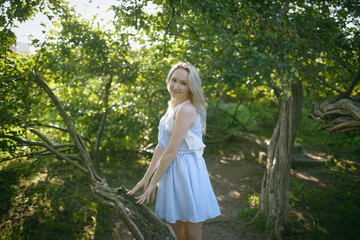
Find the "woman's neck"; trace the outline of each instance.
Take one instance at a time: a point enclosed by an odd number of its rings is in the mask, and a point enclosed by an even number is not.
[[[174,106],[173,107],[177,106],[191,99],[188,98],[186,99],[178,100],[174,99]]]

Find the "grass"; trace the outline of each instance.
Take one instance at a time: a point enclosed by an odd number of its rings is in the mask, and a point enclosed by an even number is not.
[[[358,217],[360,213],[359,205],[360,199],[360,193],[358,176],[348,176],[345,178],[331,169],[319,169],[317,175],[319,182],[312,182],[300,179],[292,179],[291,190],[292,192],[290,201],[291,205],[290,213],[293,217],[298,216],[297,223],[305,232],[296,239],[357,239],[360,234],[360,221]]]
[[[0,239],[40,239],[108,239],[119,238],[118,228],[124,224],[119,218],[93,201],[87,181],[87,177],[69,164],[58,160],[42,158],[29,160],[14,160],[0,163]],[[128,179],[140,180],[140,174],[144,172],[141,166],[136,167],[135,171],[127,171],[126,163],[118,161],[106,162],[103,168],[108,169],[105,177],[111,186],[119,186],[123,184],[129,187],[135,184]],[[129,178],[129,172],[133,175]]]
[[[348,240],[357,239],[360,234],[360,222],[359,218],[360,214],[360,176],[359,171],[355,172],[350,172],[346,175],[342,174],[342,171],[332,165],[328,166],[322,166],[306,170],[302,169],[318,181],[311,181],[298,178],[294,176],[291,178],[290,191],[289,212],[290,222],[285,228],[283,239],[300,240],[311,240],[315,239],[324,240],[330,240],[334,239],[341,240]],[[238,217],[243,219],[248,222],[254,217],[258,210],[258,195],[255,193],[248,196],[248,207],[239,213]],[[263,219],[253,222],[253,226],[265,234],[269,232],[265,227],[266,223]]]

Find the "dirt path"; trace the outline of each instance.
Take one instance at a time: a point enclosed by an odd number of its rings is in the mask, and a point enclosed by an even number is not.
[[[218,200],[221,209],[222,215],[215,219],[206,221],[204,225],[204,239],[209,240],[215,240],[219,239],[228,240],[256,240],[265,239],[260,233],[245,224],[243,220],[236,217],[242,209],[249,206],[247,205],[248,194],[259,191],[262,177],[264,172],[264,167],[253,158],[258,157],[258,151],[251,148],[248,146],[234,143],[220,146],[216,146],[208,145],[208,148],[213,148],[204,155],[207,165],[213,188]]]

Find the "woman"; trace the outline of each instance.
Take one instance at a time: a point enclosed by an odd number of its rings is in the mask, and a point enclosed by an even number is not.
[[[149,201],[150,198],[154,199],[155,191],[157,183],[159,182],[155,214],[170,223],[176,235],[178,240],[189,239],[202,239],[202,224],[206,219],[213,218],[221,214],[220,209],[211,185],[204,159],[202,155],[205,146],[202,141],[202,134],[205,133],[206,121],[206,107],[201,85],[199,74],[195,68],[189,63],[180,62],[172,67],[167,77],[167,88],[171,95],[168,110],[161,120],[159,126],[158,144],[155,149],[152,160],[143,178],[128,194],[132,195],[137,192],[140,188],[144,188],[143,194],[136,198],[139,204]]]

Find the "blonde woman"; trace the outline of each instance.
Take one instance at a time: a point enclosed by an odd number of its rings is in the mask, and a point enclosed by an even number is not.
[[[202,223],[207,219],[213,218],[221,214],[220,209],[211,185],[203,155],[204,146],[201,135],[205,133],[206,123],[206,107],[199,74],[195,67],[189,63],[180,62],[172,67],[167,77],[167,88],[171,96],[168,110],[161,120],[159,126],[158,142],[151,162],[144,176],[128,194],[132,195],[142,188],[144,189],[143,194],[136,198],[137,203],[141,204],[154,198],[157,183],[159,183],[155,211],[156,215],[170,223],[176,235],[178,240],[202,239]]]

